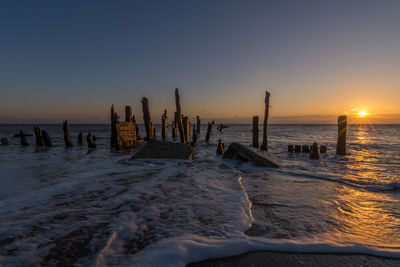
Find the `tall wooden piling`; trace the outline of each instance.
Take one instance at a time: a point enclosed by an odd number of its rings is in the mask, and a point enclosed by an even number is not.
[[[185,138],[185,134],[184,132],[182,118],[180,102],[180,97],[178,88],[176,88],[175,91],[175,97],[176,107],[178,128],[181,141],[181,143],[185,143],[186,144],[188,140]]]
[[[259,117],[257,116],[253,116],[253,121],[252,138],[252,146],[255,148],[259,148]]]
[[[48,147],[52,147],[52,144],[51,139],[48,133],[47,132],[47,131],[42,130],[42,135],[44,143],[45,146]]]
[[[201,134],[200,133],[201,123],[200,117],[198,116],[196,116],[196,123],[197,135]]]
[[[127,105],[126,107],[125,105],[125,122],[131,122],[132,120],[132,111],[131,107]]]
[[[262,150],[268,151],[267,138],[267,125],[269,113],[269,106],[270,94],[267,90],[266,92],[265,101],[265,113],[264,117],[263,134],[263,142],[260,148]]]
[[[165,110],[163,114],[161,119],[162,135],[162,140],[165,141],[167,140],[167,135],[168,121],[167,110]]]
[[[186,143],[188,143],[190,139],[190,122],[188,116],[186,116],[182,118],[182,122],[183,126],[184,137],[186,141]]]
[[[73,144],[71,140],[68,128],[68,123],[66,119],[63,123],[64,138],[65,146],[65,147],[69,148],[67,147],[73,147]]]
[[[197,132],[196,127],[193,123],[193,127],[192,142],[192,146],[196,146],[197,140]]]
[[[43,146],[43,140],[40,129],[38,126],[34,126],[34,131],[36,139],[36,146]]]
[[[178,120],[177,117],[177,112],[174,112],[174,119],[172,123],[172,138],[175,139],[176,139],[177,135],[177,130],[178,126],[177,121]]]
[[[209,143],[210,137],[212,132],[212,128],[213,128],[215,122],[213,121],[210,123],[209,121],[208,124],[206,136],[206,142]]]
[[[23,132],[22,130],[20,133],[20,137],[21,145],[24,146],[29,146],[29,144],[24,133]]]
[[[112,105],[111,108],[111,136],[110,140],[111,144],[111,147],[114,148],[118,149],[117,130],[118,117],[117,113],[114,112],[114,105]]]
[[[343,115],[338,117],[338,136],[336,150],[336,154],[343,155],[347,154],[346,153],[346,142],[347,122],[347,116],[345,115]]]
[[[146,132],[147,138],[147,142],[150,142],[154,140],[153,135],[154,133],[152,125],[151,120],[149,109],[148,100],[146,97],[143,97],[142,100],[143,114],[143,118],[145,125]]]

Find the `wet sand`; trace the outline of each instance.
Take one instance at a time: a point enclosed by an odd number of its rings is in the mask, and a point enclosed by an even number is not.
[[[212,259],[187,265],[191,267],[205,266],[209,267],[238,266],[250,266],[254,267],[259,266],[400,266],[400,259],[387,258],[355,254],[329,254],[295,253],[269,252],[265,251],[260,252],[253,252],[231,257],[216,259]]]

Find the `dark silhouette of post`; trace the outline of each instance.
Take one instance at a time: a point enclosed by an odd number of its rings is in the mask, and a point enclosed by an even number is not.
[[[40,129],[38,126],[34,126],[34,130],[36,139],[36,146],[43,146],[43,140]]]
[[[78,145],[82,145],[83,143],[83,136],[81,131],[78,136]]]
[[[224,143],[221,142],[221,139],[219,139],[216,153],[218,155],[223,155],[224,153]]]
[[[167,135],[168,121],[167,110],[165,110],[163,114],[161,119],[162,125],[161,124],[162,130],[162,140],[165,141],[167,140]]]
[[[89,148],[96,148],[96,143],[95,145],[94,139],[90,132],[89,132],[87,136],[87,143]]]
[[[315,141],[312,146],[310,148],[309,155],[309,159],[317,160],[320,159],[320,156],[318,148],[318,145]]]
[[[177,112],[177,116],[176,116],[178,121],[177,122],[180,136],[181,142],[186,144],[187,142],[184,131],[183,126],[181,110],[180,101],[180,97],[178,88],[176,88],[175,91],[175,99]]]
[[[260,148],[262,150],[268,151],[267,138],[267,125],[269,113],[269,106],[270,94],[267,90],[266,92],[265,103],[265,113],[264,117],[263,134],[263,142]]]
[[[189,143],[190,137],[190,122],[188,116],[186,116],[182,118],[183,129],[184,135],[186,142],[187,143]]]
[[[347,116],[345,115],[343,115],[338,117],[338,136],[336,150],[336,154],[343,155],[347,154],[346,153],[346,142],[347,122]]]
[[[200,117],[198,116],[196,116],[196,125],[197,129],[196,127],[197,133],[198,136],[200,133],[201,124]]]
[[[253,116],[253,120],[252,139],[252,146],[255,148],[259,148],[259,117],[257,116]]]
[[[174,119],[171,124],[172,124],[172,138],[175,139],[176,139],[177,135],[177,130],[178,126],[177,121],[178,120],[177,117],[177,112],[174,112]]]
[[[20,137],[21,145],[24,146],[29,146],[29,144],[24,133],[23,132],[22,130],[20,133]]]
[[[215,122],[214,121],[210,122],[212,123],[208,122],[208,126],[206,136],[206,142],[209,143],[210,137],[212,132],[212,128],[213,128]]]
[[[49,135],[46,131],[42,130],[42,135],[44,143],[45,146],[48,147],[52,147],[52,144],[51,139]]]
[[[73,147],[73,144],[71,140],[68,128],[68,123],[66,119],[63,123],[64,138],[65,146],[65,147],[69,148],[67,147]]]
[[[152,126],[149,109],[148,101],[149,100],[145,97],[142,98],[143,116],[143,120],[144,120],[147,137],[147,142],[149,142],[153,141],[154,137],[153,136],[154,132],[154,128]]]
[[[1,144],[5,146],[9,145],[8,139],[4,137],[4,138],[1,139]]]
[[[114,112],[114,105],[112,105],[111,110],[111,136],[110,140],[111,144],[111,147],[114,148],[118,149],[117,130],[118,116],[116,112]]]
[[[193,123],[193,129],[192,142],[192,146],[196,146],[197,140],[197,134],[196,127]]]
[[[132,121],[132,111],[131,107],[127,105],[126,107],[125,105],[125,122],[129,122]]]

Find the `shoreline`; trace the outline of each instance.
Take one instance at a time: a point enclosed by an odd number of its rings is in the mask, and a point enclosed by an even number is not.
[[[222,258],[210,259],[198,262],[187,264],[188,267],[197,267],[204,266],[208,267],[241,266],[253,266],[251,267],[262,266],[400,266],[400,259],[374,256],[363,254],[320,253],[301,253],[264,251],[259,251],[255,252],[250,252],[234,256]]]

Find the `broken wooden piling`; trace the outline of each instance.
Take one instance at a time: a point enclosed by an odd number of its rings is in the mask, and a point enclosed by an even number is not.
[[[172,131],[172,135],[171,135],[173,139],[176,139],[177,135],[177,130],[178,128],[177,119],[178,121],[177,116],[177,112],[174,112],[174,119],[171,124],[172,124],[172,128],[171,126]]]
[[[20,139],[22,147],[23,146],[29,146],[29,144],[26,138],[26,137],[22,131],[21,131],[19,135],[20,135]]]
[[[71,140],[68,128],[68,123],[66,119],[63,123],[63,124],[64,137],[65,147],[73,147],[73,144]]]
[[[189,143],[190,137],[190,122],[188,116],[186,116],[182,118],[182,122],[183,126],[184,137],[186,141],[186,143]]]
[[[117,134],[117,130],[118,116],[116,112],[114,112],[114,105],[112,105],[111,108],[111,139],[110,137],[111,148],[119,149],[118,145]]]
[[[294,151],[297,152],[301,152],[301,147],[302,149],[301,145],[295,145],[294,147]]]
[[[294,146],[292,145],[288,145],[288,152],[293,152],[294,150]]]
[[[165,141],[167,140],[167,136],[168,122],[167,110],[166,109],[162,115],[161,121],[162,133],[162,140]]]
[[[209,143],[210,137],[212,132],[212,128],[213,128],[215,122],[213,121],[210,123],[209,121],[208,124],[206,136],[206,142]]]
[[[320,159],[320,155],[318,149],[318,145],[315,141],[311,147],[310,146],[309,159],[316,160]]]
[[[196,131],[198,136],[200,134],[201,122],[200,117],[198,116],[196,116]]]
[[[129,122],[132,121],[132,111],[131,107],[127,105],[126,107],[125,105],[125,122]]]
[[[43,146],[43,140],[40,129],[38,126],[34,126],[34,131],[36,139],[36,146]]]
[[[269,113],[269,104],[270,94],[267,90],[266,92],[265,101],[265,113],[264,117],[263,134],[263,142],[260,148],[262,150],[268,151],[267,138],[267,125]]]
[[[255,148],[259,148],[259,128],[258,130],[259,124],[259,117],[257,116],[253,116],[253,121],[252,138],[252,146]]]
[[[338,136],[336,150],[336,154],[343,155],[347,154],[346,153],[346,142],[347,122],[347,116],[345,115],[343,115],[338,117]]]
[[[221,142],[221,140],[220,138],[218,142],[216,154],[219,155],[223,155],[224,153],[224,143]]]
[[[327,152],[327,147],[325,145],[321,145],[320,148],[320,153],[322,154]]]
[[[87,143],[89,148],[96,148],[96,145],[93,137],[90,132],[89,132],[87,136]]]
[[[191,145],[194,146],[196,146],[197,140],[197,134],[196,127],[193,123],[193,128],[192,141]]]
[[[181,110],[180,101],[180,97],[178,88],[176,88],[175,91],[175,97],[177,117],[178,128],[180,136],[181,142],[182,143],[187,144],[188,140],[185,137],[184,129],[183,126]]]
[[[147,138],[147,142],[149,142],[153,141],[154,137],[154,135],[153,137],[154,131],[152,126],[151,119],[149,110],[148,99],[145,97],[142,98],[143,117]]]
[[[42,130],[42,134],[44,145],[47,147],[52,147],[52,144],[51,139],[48,133],[47,132],[47,131]]]
[[[78,139],[78,145],[82,145],[83,143],[83,137],[82,132],[80,132],[77,139]]]
[[[310,146],[308,145],[303,145],[302,148],[302,152],[305,153],[310,153]]]

